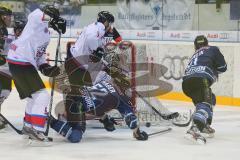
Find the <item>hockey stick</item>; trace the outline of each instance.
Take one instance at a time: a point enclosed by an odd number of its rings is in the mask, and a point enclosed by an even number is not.
[[[173,119],[179,116],[179,113],[178,112],[174,112],[170,114],[167,115],[165,114],[160,113],[155,107],[151,104],[140,94],[136,91],[135,91],[138,96],[149,106],[152,110],[165,120],[168,120]]]
[[[190,109],[189,117],[190,117],[187,123],[177,123],[173,121],[171,122],[176,126],[181,127],[185,127],[189,126],[190,122],[191,124],[192,118],[192,112]]]
[[[51,91],[51,95],[49,107],[48,119],[47,124],[46,130],[44,134],[46,136],[48,136],[50,124],[50,120],[52,107],[53,103],[54,90],[55,86],[55,77],[53,77],[52,80]],[[60,48],[61,33],[59,32],[58,31],[59,36],[58,37],[58,42],[56,50],[55,61],[55,66],[57,66],[58,60],[58,56]]]
[[[10,126],[11,126],[12,129],[18,133],[18,134],[23,135],[22,131],[18,129],[10,122],[0,113],[0,117]]]
[[[47,59],[47,61],[52,62],[50,61],[55,62],[56,60],[51,59]],[[64,63],[66,61],[61,60],[57,60],[57,62]]]
[[[141,95],[136,91],[135,91],[138,96],[150,107],[161,117],[165,120],[171,120],[178,117],[179,115],[179,113],[178,112],[174,112],[170,114],[166,115],[161,113],[153,106]],[[191,111],[190,109],[189,118],[190,116],[189,120],[185,123],[177,123],[173,121],[172,122],[173,125],[180,127],[184,127],[189,126],[189,123],[190,125],[192,119],[191,118]]]
[[[169,132],[173,129],[172,128],[169,128],[159,131],[151,133],[148,134],[149,137],[157,134],[161,134],[164,133]]]

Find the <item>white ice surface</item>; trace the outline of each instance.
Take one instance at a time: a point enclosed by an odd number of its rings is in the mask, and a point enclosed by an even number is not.
[[[138,141],[133,138],[131,130],[125,129],[118,129],[111,133],[101,129],[87,129],[81,142],[77,144],[71,144],[55,133],[51,130],[50,134],[54,139],[53,145],[49,147],[31,147],[26,144],[26,140],[23,140],[22,136],[15,133],[11,128],[7,128],[4,133],[0,133],[0,160],[238,160],[240,156],[240,107],[226,107],[219,106],[215,107],[213,126],[216,130],[215,138],[207,140],[207,144],[201,146],[192,144],[185,140],[183,137],[188,128],[182,128],[174,127],[171,132],[164,134],[150,137],[148,141]],[[25,105],[26,102],[19,99],[15,89],[14,89],[9,98],[2,106],[2,112],[13,124],[19,128],[21,128]],[[188,103],[169,101],[162,101],[163,104],[173,111],[182,111],[187,110],[192,107],[192,103]],[[150,133],[161,129],[165,126],[158,127],[142,128]],[[55,93],[54,104],[61,100],[61,96],[56,94]]]

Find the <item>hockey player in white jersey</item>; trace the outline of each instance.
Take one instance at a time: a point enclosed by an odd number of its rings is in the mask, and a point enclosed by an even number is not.
[[[65,69],[68,75],[69,81],[72,88],[72,92],[68,93],[66,96],[65,108],[67,113],[67,119],[71,124],[74,130],[74,127],[78,128],[78,121],[83,121],[79,114],[73,114],[73,107],[77,112],[78,106],[80,96],[76,93],[73,92],[76,86],[80,87],[85,85],[92,86],[97,76],[104,66],[100,60],[103,56],[104,52],[103,48],[106,43],[106,39],[105,38],[106,34],[111,32],[114,40],[119,41],[121,40],[121,37],[115,28],[112,28],[112,24],[114,21],[114,16],[110,12],[106,11],[102,11],[98,13],[98,17],[97,21],[91,24],[84,28],[74,45],[69,49],[67,55],[67,59],[65,63]],[[72,109],[70,112],[70,106]],[[86,124],[81,124],[84,125]]]
[[[1,110],[1,106],[5,99],[9,96],[11,89],[11,82],[12,80],[10,72],[9,74],[8,66],[6,62],[6,55],[8,43],[8,32],[7,27],[9,27],[11,22],[12,11],[6,7],[2,6],[0,6],[0,112]],[[0,117],[0,130],[4,128],[5,128],[5,123]]]
[[[11,84],[12,80],[12,76],[9,70],[8,64],[6,63],[0,67],[0,74],[1,84],[3,84],[3,89],[0,93],[0,109],[1,111],[1,106],[4,101],[6,100],[10,93],[12,89],[12,85]],[[25,21],[20,21],[16,20],[14,23],[14,27],[13,32],[12,34],[8,34],[7,38],[6,38],[4,46],[3,55],[7,56],[7,54],[9,50],[10,44],[21,35],[21,33],[24,28],[26,24]],[[4,121],[3,123],[0,122],[1,123],[0,128],[1,129],[5,128],[6,125]]]
[[[24,122],[23,133],[29,136],[30,139],[45,142],[49,139],[43,134],[46,130],[46,126],[48,107],[50,99],[50,95],[48,93],[42,80],[37,71],[40,70],[42,74],[46,76],[51,77],[57,76],[60,72],[58,67],[49,65],[46,60],[46,49],[49,43],[50,39],[50,33],[48,29],[50,26],[58,32],[65,33],[66,28],[66,24],[65,20],[60,17],[58,9],[52,6],[47,5],[41,9],[37,9],[30,13],[28,17],[28,21],[21,35],[17,40],[13,41],[10,47],[8,54],[7,60],[9,64],[9,68],[18,92],[21,99],[26,99],[27,103],[25,113]]]

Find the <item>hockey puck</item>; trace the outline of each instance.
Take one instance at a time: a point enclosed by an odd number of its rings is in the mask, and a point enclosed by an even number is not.
[[[150,122],[146,122],[146,127],[150,127],[151,125],[151,123]]]

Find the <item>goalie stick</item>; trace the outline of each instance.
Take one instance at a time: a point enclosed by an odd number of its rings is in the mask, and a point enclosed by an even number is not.
[[[140,98],[155,112],[161,117],[165,120],[168,120],[173,119],[179,116],[179,113],[178,112],[174,112],[167,115],[168,114],[163,114],[161,113],[151,104],[140,94],[136,91],[135,90],[136,93],[139,97]]]
[[[190,111],[189,116],[190,117],[189,120],[185,123],[177,123],[173,121],[171,122],[176,126],[181,127],[185,127],[189,126],[190,122],[191,124],[192,118],[192,112],[190,109],[189,113]]]
[[[152,108],[155,113],[156,113],[165,120],[171,120],[178,117],[179,115],[179,113],[178,112],[174,112],[169,114],[163,114],[161,113],[151,104],[141,95],[136,91],[135,91],[138,96],[151,108]],[[179,123],[172,121],[172,124],[179,127],[184,127],[188,126],[191,122],[192,118],[191,120],[191,111],[190,109],[190,114],[189,118],[190,117],[188,121],[185,123]]]

